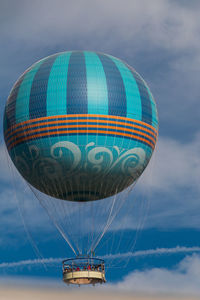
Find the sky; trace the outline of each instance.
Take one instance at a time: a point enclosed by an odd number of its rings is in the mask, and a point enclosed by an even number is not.
[[[200,21],[199,16],[200,4],[199,0],[122,0],[64,0],[6,1],[0,0],[0,38],[1,42],[0,53],[0,112],[2,121],[5,103],[11,89],[16,80],[28,67],[41,58],[58,52],[70,50],[84,50],[99,51],[118,57],[134,67],[147,83],[157,103],[159,118],[159,136],[156,150],[148,167],[131,195],[137,203],[143,203],[145,207],[139,207],[135,210],[129,208],[130,201],[128,201],[112,225],[106,237],[108,241],[101,255],[105,255],[106,247],[110,247],[110,237],[114,234],[117,241],[122,240],[119,248],[112,247],[109,254],[118,256],[119,260],[112,257],[113,267],[107,271],[108,287],[135,292],[166,292],[171,291],[175,293],[200,295],[200,220],[199,216],[200,206],[200,188],[199,184],[200,172],[200,132],[199,125],[200,117],[199,100],[200,88],[199,83],[200,61]],[[0,218],[0,278],[8,281],[13,278],[40,278],[44,280],[50,278],[58,283],[61,278],[60,261],[65,257],[72,254],[36,200],[9,164],[5,150],[1,121],[0,171],[0,193],[1,197]],[[137,231],[136,221],[143,208],[145,212],[141,220],[140,231]],[[128,237],[132,239],[132,243],[127,243]],[[40,260],[45,260],[45,266]],[[119,255],[129,253],[123,257]]]

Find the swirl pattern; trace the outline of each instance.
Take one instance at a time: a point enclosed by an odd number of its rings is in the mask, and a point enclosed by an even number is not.
[[[94,142],[91,142],[82,147],[74,143],[67,141],[60,141],[52,145],[46,153],[44,158],[44,152],[35,144],[30,145],[23,153],[15,156],[14,162],[17,168],[26,180],[30,182],[34,187],[47,194],[61,199],[82,201],[93,200],[108,197],[119,192],[135,181],[143,171],[148,161],[144,149],[140,147],[135,147],[129,150],[121,149],[117,146],[109,147],[96,146]]]

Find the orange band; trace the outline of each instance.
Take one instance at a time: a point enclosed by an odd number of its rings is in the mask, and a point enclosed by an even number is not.
[[[74,117],[72,118],[90,117],[101,118],[112,119],[116,119],[125,121],[129,121],[137,123],[145,126],[148,127],[155,132],[156,136],[157,135],[157,131],[154,127],[149,124],[142,121],[137,120],[120,116],[108,115],[89,114],[68,114],[70,115],[66,115],[50,116],[37,118],[28,120],[14,125],[7,129],[6,134],[7,134],[11,131],[13,131],[16,127],[24,125],[30,123],[38,121],[38,122],[41,121],[50,119],[69,118]]]
[[[157,134],[156,134],[150,130],[144,127],[142,127],[138,125],[128,123],[119,122],[111,120],[94,120],[86,119],[88,120],[81,119],[77,119],[79,120],[60,120],[54,121],[44,122],[40,124],[37,123],[33,124],[26,125],[23,127],[18,128],[14,131],[5,134],[6,139],[7,139],[12,135],[16,134],[17,132],[31,128],[42,126],[64,123],[68,124],[73,123],[75,123],[77,126],[77,123],[86,123],[84,122],[91,123],[95,123],[95,126],[101,127],[97,124],[99,123],[103,123],[107,122],[109,124],[124,125],[125,128],[127,130],[126,126],[135,128],[140,129],[148,133],[149,133],[155,137],[155,139],[157,138]],[[53,126],[51,127],[49,127],[49,129],[54,128]],[[90,127],[90,125],[88,125],[86,126]],[[65,126],[64,124],[62,127],[62,129],[64,125]],[[69,128],[71,127],[69,126],[68,126]],[[40,130],[42,130],[41,127]],[[124,128],[122,128],[120,129],[124,129]]]
[[[156,141],[156,139],[149,135],[140,131],[131,129],[129,128],[124,128],[112,126],[101,125],[95,124],[95,126],[90,124],[86,125],[82,124],[76,124],[72,125],[68,125],[58,126],[45,127],[42,131],[46,131],[49,132],[49,130],[53,130],[53,129],[58,131],[61,129],[65,129],[77,127],[75,128],[86,128],[84,127],[91,128],[96,127],[97,129],[99,128],[103,129],[120,130],[126,132],[134,133],[139,134],[150,139],[154,144]],[[41,128],[37,128],[29,131],[23,132],[22,132],[16,135],[12,136],[10,140],[7,140],[7,142],[11,142],[17,138],[25,136],[29,134],[33,134],[37,132],[40,132],[41,130]]]

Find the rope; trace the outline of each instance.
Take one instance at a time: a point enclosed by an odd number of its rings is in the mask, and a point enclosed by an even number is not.
[[[37,195],[33,188],[32,189],[31,185],[29,185],[30,189],[31,189],[35,196],[38,200],[42,207],[44,208],[48,215],[50,219],[53,223],[54,225],[57,229],[61,235],[67,243],[71,249],[74,253],[76,256],[77,254],[74,248],[65,234],[60,228],[55,220],[49,212],[48,210],[41,200]]]
[[[9,169],[11,173],[12,180],[11,181],[13,186],[14,194],[14,198],[17,205],[18,210],[20,217],[21,218],[24,230],[27,236],[27,238],[36,256],[37,257],[41,260],[41,264],[42,264],[45,270],[47,270],[47,268],[44,262],[43,261],[43,257],[38,248],[32,237],[31,233],[29,231],[25,221],[24,218],[20,204],[20,202],[17,196],[15,182],[14,177],[14,171],[13,167],[10,163],[10,161],[6,149],[4,145],[4,149],[7,161],[9,168]]]

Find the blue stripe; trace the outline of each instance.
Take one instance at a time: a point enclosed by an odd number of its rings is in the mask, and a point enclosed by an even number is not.
[[[16,123],[15,113],[16,111],[16,101],[19,91],[21,84],[22,83],[27,72],[27,70],[19,79],[16,83],[13,89],[12,90],[7,102],[6,109],[7,129],[8,128],[12,125],[15,125]]]
[[[142,110],[142,121],[152,125],[152,111],[151,100],[149,95],[148,90],[144,82],[137,72],[135,72],[132,68],[127,65],[130,70],[131,71],[133,76],[137,83],[140,94]]]
[[[68,69],[67,82],[67,114],[71,114],[88,113],[87,89],[87,81],[86,70],[84,53],[82,52],[73,52],[70,57]]]
[[[122,77],[117,67],[110,57],[107,56],[102,54],[98,54],[99,57],[103,66],[106,77],[108,94],[108,114],[111,115],[115,115],[122,116],[126,117],[127,113],[126,93]]]
[[[29,118],[31,119],[39,117],[43,117],[46,116],[47,112],[47,91],[49,75],[53,64],[58,54],[51,56],[44,61],[41,65],[34,77],[31,89],[29,103]]]
[[[97,54],[92,52],[84,52],[85,56],[86,63],[87,81],[88,106],[88,113],[91,114],[101,114],[108,115],[108,97],[106,79],[103,67],[99,58]]]

